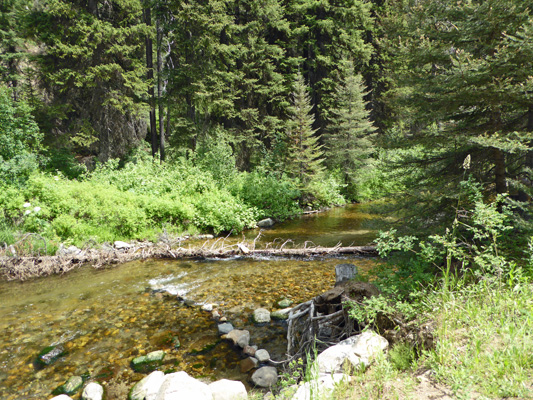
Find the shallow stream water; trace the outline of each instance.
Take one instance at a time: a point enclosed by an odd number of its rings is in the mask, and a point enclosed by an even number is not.
[[[333,286],[335,279],[334,266],[341,262],[352,262],[365,272],[374,266],[374,260],[361,258],[291,259],[235,259],[227,260],[138,261],[100,270],[83,268],[62,276],[53,276],[26,282],[0,282],[0,330],[2,337],[0,344],[0,399],[44,399],[52,397],[51,391],[72,375],[88,374],[107,388],[109,398],[125,398],[128,389],[145,375],[133,371],[130,367],[132,358],[161,348],[166,351],[164,370],[184,370],[195,377],[239,379],[246,383],[249,375],[240,373],[241,353],[224,341],[219,340],[216,323],[209,313],[201,310],[200,304],[215,303],[222,314],[237,328],[251,330],[251,343],[268,350],[272,359],[282,359],[285,351],[285,325],[276,322],[257,328],[251,321],[251,314],[258,306],[273,310],[278,299],[288,298],[297,303],[308,300]],[[307,241],[323,246],[368,244],[375,234],[364,225],[371,218],[356,206],[348,206],[290,221],[262,233],[262,243],[292,239],[301,244]],[[45,347],[62,343],[68,353],[52,365],[39,370],[34,367],[35,356]],[[174,349],[174,338],[180,339],[181,347]],[[246,236],[254,238],[258,232],[247,232]]]

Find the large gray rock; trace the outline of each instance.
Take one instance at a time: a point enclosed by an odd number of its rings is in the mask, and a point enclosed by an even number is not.
[[[294,395],[292,396],[291,400],[313,400],[319,398],[329,398],[336,385],[342,381],[350,378],[343,374],[324,374],[319,376],[315,379],[301,384]]]
[[[165,378],[156,396],[155,400],[213,400],[213,394],[208,385],[191,377],[184,371],[168,374]]]
[[[258,349],[255,354],[255,359],[256,357],[258,361],[262,363],[268,361],[270,358],[270,356],[267,350],[263,349]]]
[[[243,348],[249,345],[250,338],[250,334],[248,330],[239,330],[235,329],[231,331],[226,335],[226,339],[231,340],[234,344],[239,346]]]
[[[94,382],[89,382],[85,387],[82,393],[82,400],[102,400],[104,391],[103,387],[98,383]]]
[[[63,244],[61,244],[56,252],[56,255],[61,256],[74,256],[82,254],[82,250],[72,245],[66,248],[65,248]]]
[[[274,225],[274,220],[270,218],[267,218],[262,220],[258,222],[257,221],[257,226],[261,228],[266,228],[270,227]]]
[[[253,318],[254,322],[259,323],[267,323],[271,321],[270,314],[270,313],[267,309],[263,308],[257,308],[253,313]]]
[[[345,363],[349,363],[354,369],[360,365],[369,365],[371,361],[378,353],[384,351],[388,346],[388,341],[374,332],[370,331],[366,331],[358,335],[353,336],[327,349],[317,356],[317,360],[319,372],[327,374],[334,373],[343,373]]]
[[[240,361],[240,369],[241,373],[246,373],[253,369],[254,369],[258,366],[259,362],[255,357],[249,357]]]
[[[261,368],[254,372],[251,378],[252,382],[257,386],[261,387],[268,388],[272,386],[277,383],[278,377],[276,368],[267,366]]]
[[[239,381],[235,381],[223,379],[212,383],[208,385],[211,390],[213,395],[213,400],[244,400],[248,398],[247,392],[245,387],[243,383]]]
[[[164,372],[160,371],[155,371],[150,374],[137,383],[135,385],[130,392],[129,396],[129,400],[154,400],[165,378]]]

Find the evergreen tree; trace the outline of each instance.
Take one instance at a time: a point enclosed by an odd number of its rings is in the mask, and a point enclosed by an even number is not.
[[[345,76],[336,92],[335,104],[330,112],[331,116],[327,130],[326,140],[327,148],[327,163],[331,168],[340,170],[346,189],[347,197],[354,200],[356,192],[357,170],[363,168],[368,162],[372,149],[372,144],[370,138],[375,129],[369,119],[369,112],[366,108],[366,103],[363,98],[366,93],[361,75],[356,75],[352,63],[347,61],[345,69]]]
[[[139,0],[105,1],[95,0],[85,1],[46,0],[36,4],[28,18],[28,25],[34,38],[43,50],[35,57],[36,77],[46,100],[41,111],[40,123],[48,135],[48,142],[58,147],[74,146],[78,151],[90,151],[102,160],[123,155],[146,136],[146,124],[144,118],[146,107],[146,95],[148,88],[154,82],[147,82],[144,60],[144,39],[151,29],[142,22],[142,8]]]
[[[405,147],[418,148],[404,161],[411,166],[419,165],[410,183],[413,189],[411,200],[425,199],[434,210],[425,213],[429,221],[436,221],[435,216],[443,216],[443,205],[453,199],[457,192],[457,186],[463,175],[462,162],[470,153],[472,161],[470,172],[490,192],[503,193],[509,192],[509,184],[523,173],[522,166],[532,135],[527,129],[527,118],[531,101],[532,82],[526,67],[531,65],[531,45],[517,46],[514,38],[523,37],[522,43],[531,42],[531,35],[526,32],[531,23],[531,10],[526,2],[519,0],[456,1],[448,0],[437,1],[423,0],[411,3],[404,12],[408,23],[399,43],[400,60],[409,62],[398,69],[398,99],[410,124],[402,142]]]
[[[0,3],[0,80],[13,88],[12,94],[15,100],[18,98],[18,87],[22,77],[21,62],[26,56],[25,43],[22,36],[22,18],[24,2],[17,0],[2,0]]]
[[[298,72],[294,85],[294,91],[292,97],[292,104],[289,109],[290,115],[290,120],[288,121],[286,137],[287,143],[287,156],[285,164],[286,170],[290,175],[299,179],[300,183],[304,186],[315,176],[324,169],[322,165],[323,159],[322,146],[319,145],[319,136],[315,136],[316,131],[313,127],[314,118],[311,113],[312,107],[303,76]]]

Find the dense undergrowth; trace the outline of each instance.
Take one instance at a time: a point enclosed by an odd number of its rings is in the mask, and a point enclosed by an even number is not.
[[[299,214],[304,206],[322,207],[345,203],[334,178],[313,181],[308,187],[302,189],[297,181],[282,174],[271,174],[265,171],[239,172],[233,167],[214,174],[202,167],[202,163],[181,158],[161,165],[140,153],[128,162],[124,163],[114,160],[98,166],[94,171],[74,174],[72,177],[57,171],[47,172],[35,170],[23,181],[4,182],[0,187],[0,243],[9,246],[30,231],[39,234],[41,239],[49,241],[48,252],[53,252],[60,242],[84,246],[89,241],[98,243],[116,240],[156,240],[162,232],[173,234],[208,232],[216,234],[225,233],[237,233],[254,226],[259,219],[266,217],[282,220]]]

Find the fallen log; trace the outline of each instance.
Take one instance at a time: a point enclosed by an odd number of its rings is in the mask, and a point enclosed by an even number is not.
[[[130,248],[116,249],[109,246],[102,249],[87,248],[74,255],[39,256],[31,257],[4,256],[0,257],[0,273],[6,280],[25,280],[30,278],[55,274],[62,274],[83,265],[89,264],[96,268],[100,268],[120,263],[142,259],[178,259],[195,258],[200,259],[217,258],[267,256],[284,257],[330,256],[340,254],[352,254],[370,256],[376,256],[377,252],[375,246],[330,247],[282,248],[255,249],[253,245],[249,247],[242,243],[227,246],[223,244],[215,248],[212,244],[209,248],[205,246],[190,248],[181,247],[173,248],[167,245],[156,245],[145,243],[138,243]]]

